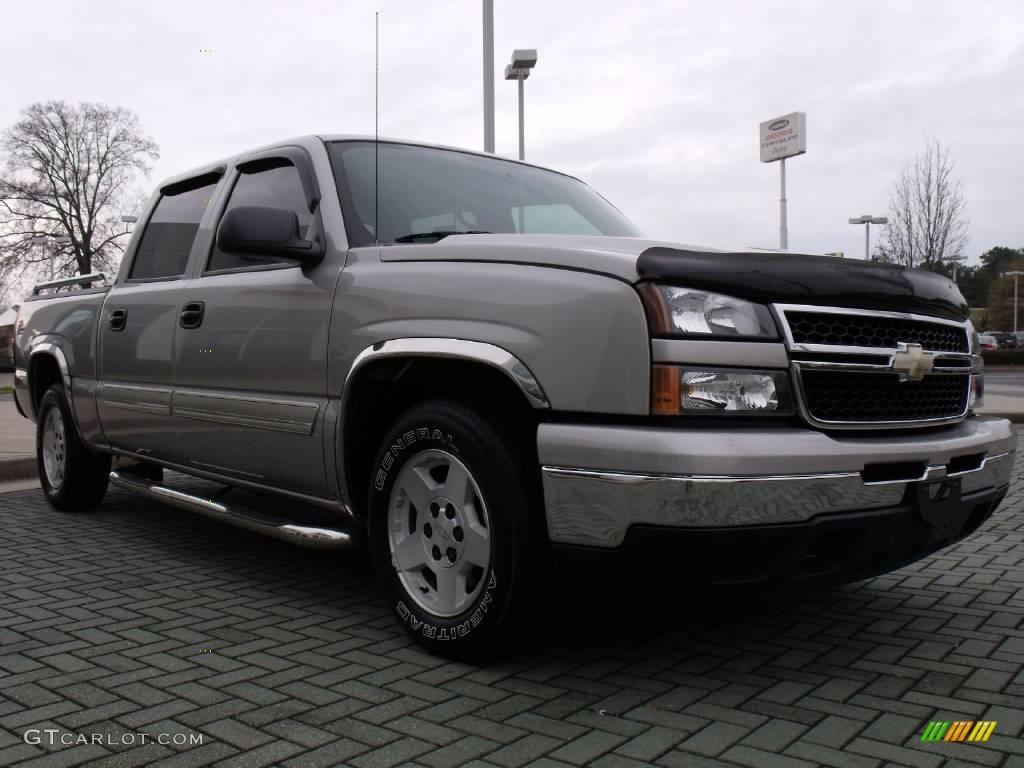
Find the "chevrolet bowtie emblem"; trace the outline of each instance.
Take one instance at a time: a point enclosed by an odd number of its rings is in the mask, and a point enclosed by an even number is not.
[[[920,344],[910,344],[899,342],[897,351],[894,355],[891,367],[893,371],[900,374],[900,381],[920,381],[933,369],[935,357],[931,352],[925,352]]]

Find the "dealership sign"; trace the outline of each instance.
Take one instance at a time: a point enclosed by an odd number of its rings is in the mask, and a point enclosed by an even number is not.
[[[796,112],[760,123],[760,162],[770,162],[805,153],[806,149],[806,115],[802,112]]]

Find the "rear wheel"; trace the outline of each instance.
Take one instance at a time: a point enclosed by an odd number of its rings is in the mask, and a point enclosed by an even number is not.
[[[66,395],[62,386],[55,384],[45,392],[39,404],[37,423],[37,465],[40,482],[47,500],[56,508],[63,511],[84,511],[94,508],[102,501],[107,488],[111,463],[110,456],[92,453],[82,442],[76,431]]]
[[[380,447],[371,480],[369,518],[371,554],[400,621],[419,643],[438,653],[458,658],[474,658],[521,646],[535,634],[547,553],[536,489],[536,463],[531,458],[528,436],[489,410],[438,400],[414,406],[396,421]]]

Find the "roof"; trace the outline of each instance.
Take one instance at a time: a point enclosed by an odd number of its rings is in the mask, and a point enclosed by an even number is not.
[[[556,172],[565,175],[570,175],[556,169],[519,160],[515,158],[456,146],[384,137],[377,137],[366,135],[340,134],[319,134],[314,137],[326,142],[339,141],[357,141],[391,143],[460,152],[487,158],[497,159],[543,170]]]
[[[530,163],[513,158],[459,147],[385,137],[354,134],[308,134],[292,137],[260,146],[245,149],[237,154],[209,162],[180,173],[168,177],[160,181],[156,188],[161,189],[169,185],[226,167],[230,168],[238,159],[251,154],[290,145],[300,145],[311,140],[321,142],[348,141],[379,142],[453,151],[509,162],[556,173],[573,178],[579,178],[555,169]]]

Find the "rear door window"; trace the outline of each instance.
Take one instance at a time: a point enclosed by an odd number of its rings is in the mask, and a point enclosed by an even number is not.
[[[145,280],[178,277],[185,273],[190,253],[203,215],[216,190],[216,181],[199,187],[169,195],[162,195],[152,215],[147,223],[129,275],[129,279]]]

